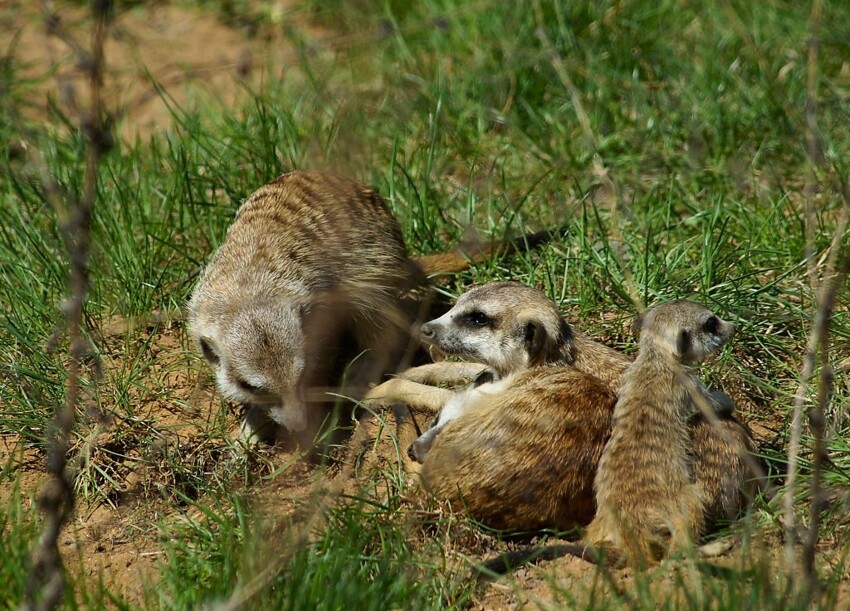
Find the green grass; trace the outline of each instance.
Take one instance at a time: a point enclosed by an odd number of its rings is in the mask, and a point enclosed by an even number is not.
[[[152,312],[180,310],[191,291],[195,272],[222,238],[241,200],[263,182],[293,167],[321,167],[340,170],[379,187],[399,218],[411,253],[443,252],[472,231],[487,239],[560,224],[568,233],[548,247],[475,265],[440,289],[455,296],[473,282],[512,278],[543,287],[582,329],[629,351],[635,346],[626,329],[638,305],[694,296],[741,326],[732,348],[703,373],[711,384],[734,383],[742,416],[776,431],[763,449],[780,470],[787,451],[791,409],[815,298],[806,274],[804,218],[807,4],[780,1],[699,3],[667,0],[541,2],[540,20],[532,3],[310,0],[300,10],[339,35],[337,58],[311,52],[302,38],[300,76],[268,81],[239,109],[207,101],[194,111],[173,106],[174,130],[150,141],[120,145],[102,160],[93,228],[91,290],[86,310],[95,358],[84,373],[85,396],[75,440],[80,504],[126,503],[124,481],[129,473],[146,473],[140,500],[158,508],[149,519],[165,561],[143,604],[150,608],[187,608],[227,597],[237,585],[258,572],[265,525],[252,511],[252,492],[276,466],[257,459],[230,460],[229,428],[234,422],[223,405],[200,413],[191,394],[177,390],[168,376],[188,372],[192,384],[208,375],[182,339],[162,352],[161,337],[178,331],[164,324],[107,336],[98,331],[115,317],[143,319]],[[52,196],[53,185],[71,199],[82,191],[85,143],[56,110],[45,124],[21,120],[26,85],[11,59],[0,63],[0,377],[0,435],[17,435],[28,448],[43,450],[50,416],[63,399],[67,357],[59,306],[65,295],[68,263],[61,237],[65,200]],[[334,510],[305,546],[285,547],[292,557],[250,603],[254,607],[399,608],[463,607],[475,594],[470,578],[441,564],[440,549],[465,548],[451,537],[422,543],[422,532],[408,529],[402,506],[378,507],[355,501]],[[819,59],[818,119],[824,154],[813,246],[818,261],[830,245],[841,203],[834,187],[848,181],[850,95],[845,60],[850,49],[850,9],[835,1],[824,8]],[[743,576],[675,577],[666,593],[652,588],[652,575],[631,593],[638,606],[736,608],[793,608],[782,581],[755,552],[738,569]],[[14,606],[22,597],[27,544],[36,536],[37,518],[17,490],[10,462],[1,485],[12,491],[0,521],[2,603]],[[848,525],[840,507],[850,485],[848,377],[839,372],[829,411],[831,459],[824,475],[831,499],[823,536],[847,539]],[[237,27],[288,28],[268,11],[239,2],[195,2]],[[576,597],[589,609],[615,605],[604,583],[586,583],[554,594],[564,605]],[[850,340],[847,288],[840,292],[832,326],[833,360],[845,359]],[[103,606],[116,595],[96,579],[72,574],[76,605]],[[609,194],[592,167],[595,152],[618,186],[619,227],[613,226]],[[827,609],[846,569],[846,542],[834,568],[824,570]],[[778,533],[778,503],[760,505],[756,521],[770,534]],[[174,421],[164,426],[152,416],[152,403],[168,406]],[[576,87],[577,99],[558,76],[553,52]],[[581,127],[576,99],[586,110],[595,149]],[[808,481],[810,440],[804,439],[803,480]],[[801,488],[797,504],[803,516],[809,494]],[[177,512],[195,516],[184,523],[165,517]]]

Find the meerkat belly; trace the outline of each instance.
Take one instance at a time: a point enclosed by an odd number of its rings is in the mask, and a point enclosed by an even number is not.
[[[455,393],[445,404],[439,414],[433,426],[412,443],[408,451],[410,457],[420,463],[424,462],[427,455],[436,438],[450,422],[454,421],[480,404],[488,402],[500,395],[511,386],[514,376],[507,376],[498,380],[483,383]]]

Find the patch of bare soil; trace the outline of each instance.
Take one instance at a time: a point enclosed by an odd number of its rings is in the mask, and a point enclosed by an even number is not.
[[[323,40],[327,33],[309,23],[296,12],[292,0],[257,3],[275,17],[276,24],[260,28],[234,28],[224,24],[218,14],[161,2],[153,2],[120,10],[109,29],[105,45],[104,100],[107,108],[116,112],[121,137],[130,142],[169,127],[172,123],[168,105],[191,109],[194,100],[216,98],[227,105],[235,105],[246,96],[245,86],[253,87],[265,79],[285,79],[296,67],[298,54],[289,37],[284,34],[285,28],[307,42]],[[87,88],[81,67],[82,54],[74,52],[66,42],[48,34],[41,3],[22,0],[0,0],[0,56],[6,56],[19,71],[21,92],[30,118],[45,119],[50,101],[73,117],[76,109],[84,105]],[[88,10],[77,4],[56,3],[61,25],[85,47],[89,45],[90,21]]]

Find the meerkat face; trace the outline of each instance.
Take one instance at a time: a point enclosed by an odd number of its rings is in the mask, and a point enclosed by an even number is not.
[[[681,300],[662,304],[648,311],[635,322],[634,329],[640,331],[640,346],[650,345],[661,348],[684,364],[689,365],[698,364],[714,353],[720,350],[732,337],[737,329],[735,324],[722,319],[706,308],[690,301]]]
[[[306,426],[305,405],[302,381],[305,365],[305,346],[300,307],[294,305],[284,304],[279,306],[265,305],[248,306],[236,312],[232,319],[215,321],[196,329],[197,341],[203,355],[214,371],[218,387],[225,398],[248,404],[267,406],[288,430],[298,432]]]
[[[442,316],[423,325],[422,338],[425,343],[436,347],[447,354],[461,356],[487,365],[503,376],[546,361],[551,353],[558,350],[559,344],[571,340],[571,330],[560,315],[555,304],[540,291],[516,282],[501,282],[488,284],[475,288],[462,295],[452,309]]]

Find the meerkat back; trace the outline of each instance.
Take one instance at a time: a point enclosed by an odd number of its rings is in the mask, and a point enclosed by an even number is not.
[[[502,394],[474,406],[448,425],[436,439],[422,466],[420,473],[423,488],[436,498],[448,501],[456,511],[465,511],[490,527],[512,531],[529,531],[550,527],[568,529],[587,524],[594,515],[593,479],[598,461],[611,429],[611,412],[616,397],[600,380],[569,367],[553,366],[530,369],[518,374],[513,385]]]

